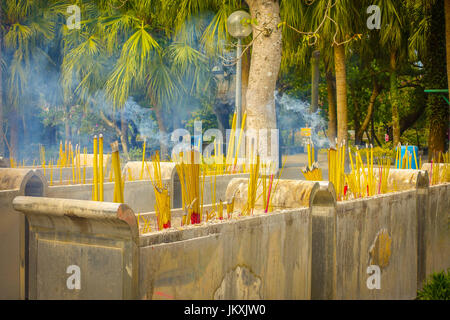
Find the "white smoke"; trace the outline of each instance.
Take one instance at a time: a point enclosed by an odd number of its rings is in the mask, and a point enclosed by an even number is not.
[[[310,113],[310,102],[303,100],[294,98],[286,94],[279,94],[275,91],[275,100],[278,107],[277,110],[278,123],[280,124],[280,130],[299,129],[303,127],[308,127],[312,129],[312,134],[311,138],[316,147],[321,148],[325,148],[329,147],[329,142],[327,138],[323,133],[327,128],[327,123],[323,117],[319,113],[319,109],[314,113]]]

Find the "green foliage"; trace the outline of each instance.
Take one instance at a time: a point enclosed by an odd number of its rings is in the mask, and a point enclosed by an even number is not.
[[[209,129],[217,129],[218,127],[217,119],[213,111],[211,103],[204,101],[201,108],[199,110],[192,112],[190,120],[185,121],[185,125],[186,129],[190,131],[192,135],[194,131],[194,121],[202,121],[202,133]]]
[[[130,161],[141,161],[142,159],[142,147],[133,147],[128,150]]]
[[[73,134],[90,135],[99,131],[110,131],[112,136],[118,136],[98,115],[99,101],[107,108],[121,108],[130,97],[146,108],[162,108],[166,129],[179,124],[171,123],[170,118],[191,116],[185,127],[192,130],[194,120],[203,120],[203,131],[217,127],[217,121],[211,105],[215,93],[211,70],[233,41],[227,33],[226,22],[228,15],[237,9],[249,10],[245,0],[184,0],[162,1],[139,0],[117,1],[68,0],[54,1],[41,0],[25,1],[4,0],[2,4],[2,19],[0,31],[3,41],[0,58],[0,68],[4,69],[2,85],[4,89],[5,115],[13,108],[17,109],[19,118],[24,114],[38,114],[44,128],[49,131],[54,127],[60,127],[57,139],[64,138],[64,124],[68,119]],[[387,0],[363,1],[339,0],[315,0],[311,1],[280,1],[283,55],[278,90],[305,101],[310,101],[311,81],[310,60],[313,50],[321,50],[320,66],[319,103],[321,116],[327,119],[328,101],[325,72],[333,70],[333,44],[345,41],[347,62],[349,130],[363,121],[366,114],[374,80],[385,86],[376,101],[373,115],[375,131],[385,150],[393,147],[384,143],[383,134],[392,128],[392,101],[389,92],[389,57],[392,50],[397,52],[397,78],[393,80],[398,87],[398,104],[400,121],[426,104],[423,92],[424,87],[446,88],[444,36],[431,33],[430,9],[436,1],[414,0],[401,1]],[[425,145],[428,137],[427,125],[423,115],[413,126],[402,132],[401,143]],[[448,108],[438,95],[429,95],[428,107],[431,127],[441,126],[448,117]],[[382,30],[368,30],[365,24],[367,16],[364,11],[370,3],[380,5],[382,13]],[[49,90],[53,96],[40,92],[32,75],[45,72],[56,75],[58,86]],[[82,14],[81,30],[69,30],[65,24],[68,5],[79,4]],[[293,140],[289,128],[283,127],[281,133],[286,144]],[[293,115],[281,114],[286,118],[290,116],[293,128],[303,126]],[[187,101],[203,106],[190,114]],[[261,29],[256,19],[249,19],[241,23],[249,23]],[[130,154],[133,158],[139,149],[130,148]],[[423,65],[428,69],[425,78]],[[252,41],[249,36],[244,43]]]
[[[417,300],[450,300],[450,268],[448,268],[446,273],[444,269],[443,271],[434,273],[429,276],[422,289],[417,292]]]
[[[423,128],[422,127],[420,131],[416,126],[414,127],[407,129],[409,130],[404,131],[401,137],[400,141],[402,145],[408,144],[409,145],[413,145],[421,147],[427,145],[428,137],[428,131]]]
[[[393,147],[392,146],[392,142],[390,142],[385,144],[384,143],[383,147],[377,147],[379,146],[373,148],[374,161],[374,165],[378,164],[377,163],[377,160],[380,159],[391,158],[393,163],[395,159],[395,151]],[[365,148],[359,148],[360,153],[363,160],[364,161],[366,161],[365,156],[366,158]],[[353,159],[354,159],[354,155],[357,151],[356,147],[351,145],[350,149],[352,152]]]

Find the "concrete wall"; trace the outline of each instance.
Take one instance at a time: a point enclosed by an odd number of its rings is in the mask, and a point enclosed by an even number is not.
[[[282,211],[268,215],[248,217],[237,220],[229,220],[219,223],[187,227],[183,230],[174,230],[146,235],[140,237],[140,256],[139,299],[166,299],[170,296],[174,299],[310,299],[311,249],[311,219],[308,208]]]
[[[450,182],[450,164],[446,163],[438,163],[440,164],[435,163],[434,162],[433,167],[431,163],[423,163],[422,166],[421,170],[423,170],[427,171],[429,176],[431,177],[433,171],[439,170],[439,182],[443,183],[444,182]]]
[[[27,240],[28,230],[28,224],[23,214],[13,209],[12,202],[15,197],[24,195],[31,196],[43,196],[47,191],[47,187],[45,179],[42,174],[33,170],[25,169],[6,169],[0,168],[0,300],[9,299],[26,299],[27,276],[26,276],[28,244]]]
[[[112,203],[48,198],[17,197],[13,200],[15,209],[25,213],[30,221],[30,266],[29,271],[30,283],[29,294],[32,299],[142,298],[146,299],[172,296],[177,299],[309,299],[311,290],[311,217],[309,208],[298,208],[271,213],[226,220],[150,233],[139,236],[136,217],[127,206]],[[81,284],[81,290],[72,291],[65,286],[67,278],[66,267],[73,264],[78,265],[87,279]],[[319,183],[310,182],[314,196],[320,194]]]
[[[52,173],[53,184],[56,185],[60,183],[60,176],[62,173],[62,180],[63,184],[72,183],[73,175],[72,168],[67,167],[59,169],[60,168],[54,167],[51,171],[49,167],[46,167],[45,176],[49,185],[51,180],[51,175]],[[92,181],[93,177],[93,167],[86,167],[86,181]],[[43,168],[34,169],[44,174]],[[83,181],[83,166],[81,169],[81,181]],[[105,181],[109,176],[105,174]],[[77,174],[75,171],[75,175]]]
[[[338,202],[336,208],[336,290],[334,298],[339,299],[412,299],[416,297],[417,283],[416,279],[417,271],[417,229],[416,190],[375,196],[370,198],[352,201]],[[379,265],[381,270],[381,289],[369,289],[366,282],[370,275],[366,269],[371,265]]]
[[[225,194],[230,181],[236,178],[244,178],[248,180],[249,174],[229,174],[225,175],[218,175],[214,178],[214,176],[205,176],[203,200],[204,205],[212,202],[212,191],[211,185],[214,185],[214,179],[216,185],[216,201],[218,204],[219,200],[225,201],[227,200]],[[177,174],[174,177],[174,197],[173,208],[182,208],[182,202],[181,185]],[[200,177],[200,183],[202,178]]]
[[[16,208],[30,217],[34,238],[47,240],[29,247],[34,252],[30,261],[30,279],[35,277],[35,292],[30,291],[30,298],[70,298],[93,297],[153,299],[396,299],[413,299],[425,276],[431,272],[450,267],[449,233],[448,226],[450,207],[449,194],[450,184],[427,187],[428,177],[417,171],[411,182],[413,189],[356,200],[336,203],[333,186],[328,183],[309,182],[308,207],[279,210],[271,213],[172,229],[135,236],[139,234],[135,215],[131,215],[128,206],[125,225],[117,212],[111,223],[103,219],[103,211],[120,212],[116,204],[81,201],[73,203],[62,199],[46,199],[40,202],[37,198],[20,197],[14,200]],[[89,292],[67,293],[65,268],[73,257],[78,257],[83,265],[84,272],[93,273],[97,278],[83,285]],[[367,266],[376,265],[381,268],[380,289],[369,290]],[[123,280],[113,282],[114,288],[109,291],[99,285],[113,275]],[[172,215],[180,215],[181,210],[173,210]],[[119,292],[125,286],[134,290]],[[89,263],[89,259],[98,259],[98,263]],[[66,201],[58,206],[52,201]],[[148,218],[155,213],[145,213]],[[102,220],[101,224],[90,220]],[[51,280],[53,285],[45,285]]]
[[[23,299],[25,295],[24,289],[25,279],[24,268],[21,268],[21,264],[24,267],[25,262],[23,258],[25,241],[25,220],[24,215],[19,215],[12,207],[12,202],[15,197],[20,195],[19,190],[2,190],[0,193],[0,278],[0,300],[9,299]]]
[[[14,201],[14,208],[26,214],[30,224],[29,279],[29,290],[29,299],[136,299],[138,272],[138,236],[135,215],[129,207],[123,204],[103,202],[47,198],[16,197]],[[67,280],[74,272],[78,272],[80,283],[79,291],[75,288],[70,289]],[[70,271],[69,266],[80,268],[76,271]]]
[[[140,180],[138,181],[126,181],[124,185],[124,203],[133,203],[133,209],[138,213],[154,211],[155,199],[154,189],[150,180]],[[76,199],[81,200],[92,200],[92,184],[87,184],[83,185],[77,185],[57,186],[49,187],[47,196],[54,198]],[[109,202],[113,202],[114,188],[114,182],[106,182],[104,185],[104,201]],[[169,183],[168,179],[167,181],[163,181],[163,183]]]
[[[26,257],[25,253],[28,249],[27,236],[28,230],[27,223],[24,216],[13,209],[12,202],[16,196],[33,195],[34,191],[29,181],[38,179],[42,186],[42,190],[37,190],[40,196],[80,200],[92,200],[92,184],[74,185],[48,186],[42,169],[1,168],[0,174],[0,299],[25,299],[26,272],[27,266],[25,261]],[[125,181],[124,195],[125,203],[132,203],[135,213],[143,213],[155,210],[155,198],[154,189],[149,180],[144,181]],[[218,202],[221,194],[225,195],[225,190],[229,180],[235,176],[246,176],[244,175],[231,175],[227,176],[216,176],[216,190]],[[114,183],[104,182],[104,199],[108,202],[113,202]],[[209,185],[210,177],[205,177],[205,204],[211,201],[211,194]],[[175,201],[181,205],[181,193],[177,192],[175,196]],[[169,178],[162,182],[172,188],[173,183]],[[72,173],[70,168],[62,168],[70,177]],[[48,168],[45,175],[49,175]],[[170,194],[175,194],[172,189]],[[174,197],[170,200],[174,202]]]
[[[139,180],[135,181],[125,181],[124,188],[124,202],[132,204],[133,210],[137,213],[142,213],[151,211],[155,211],[155,207],[156,202],[154,190],[150,180]],[[82,185],[77,185],[55,186],[48,187],[47,197],[86,200],[92,200],[92,184],[86,184]],[[171,208],[182,208],[182,203],[181,186],[179,181],[175,175],[175,180],[167,179],[162,180],[163,184],[167,186],[171,195]],[[221,198],[225,202],[225,194],[229,181],[235,178],[248,177],[248,174],[233,174],[231,175],[220,175],[215,178],[216,188],[216,200],[218,203]],[[204,204],[211,203],[212,199],[211,188],[211,181],[214,185],[214,178],[206,175],[204,189]],[[104,200],[108,202],[113,202],[114,182],[104,182]]]
[[[450,184],[448,183],[443,185],[431,186],[429,189],[428,211],[426,217],[426,263],[425,265],[426,275],[443,270],[450,267]]]

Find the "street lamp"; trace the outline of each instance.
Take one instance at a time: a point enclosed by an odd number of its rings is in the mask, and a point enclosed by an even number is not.
[[[240,123],[241,113],[242,95],[241,91],[242,85],[241,86],[242,78],[242,62],[241,58],[242,52],[241,40],[248,36],[252,33],[252,27],[250,23],[251,17],[247,12],[241,10],[233,12],[228,18],[227,21],[227,28],[230,35],[238,40],[236,56],[237,57],[236,78],[236,102],[235,100],[237,117],[236,120],[236,129],[241,127]]]

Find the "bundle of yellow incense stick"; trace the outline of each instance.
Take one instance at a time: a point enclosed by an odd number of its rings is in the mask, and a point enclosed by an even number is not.
[[[230,218],[231,218],[231,216],[234,211],[234,207],[235,197],[233,196],[230,202],[226,204],[227,208],[227,217]]]
[[[445,153],[439,152],[436,157],[433,157],[431,161],[430,180],[430,185],[435,185],[443,183],[450,182],[450,170],[449,153]]]
[[[369,149],[368,145],[365,150],[366,156],[366,164],[364,164],[359,149],[356,147],[355,158],[355,164],[349,147],[349,156],[351,167],[351,173],[345,175],[345,179],[348,189],[343,199],[356,198],[361,198],[392,191],[388,187],[388,179],[391,161],[389,157],[385,159],[378,160],[378,169],[374,169],[373,151],[373,147],[371,144]]]
[[[322,181],[323,179],[322,175],[322,171],[319,167],[319,166],[318,162],[316,162],[311,165],[313,166],[306,166],[300,169],[305,177],[306,180],[313,181]]]
[[[242,119],[241,129],[240,131],[239,138],[235,155],[234,160],[232,171],[236,171],[237,162],[239,157],[240,149],[241,144],[244,133],[245,126],[247,115],[247,113],[245,112]]]
[[[53,168],[52,159],[49,164],[50,170],[50,186],[53,186]]]
[[[338,199],[342,199],[344,195],[345,176],[344,175],[345,153],[345,142],[335,149],[331,147],[328,151],[328,180],[333,183],[335,187],[336,193]]]
[[[98,166],[98,178],[97,180],[99,185],[98,189],[99,193],[99,201],[103,202],[104,198],[104,175],[103,168],[104,170],[103,161],[103,135],[101,134],[100,133],[98,142],[99,144],[99,148],[98,161],[99,159]]]
[[[113,170],[114,174],[114,191],[113,202],[123,203],[124,202],[123,189],[124,186],[122,182],[122,177],[120,167],[120,161],[119,152],[118,141],[114,141],[116,142],[111,143],[111,154],[112,166],[111,170]],[[96,171],[94,177],[95,180],[96,175]]]
[[[257,200],[256,195],[258,187],[258,183],[260,166],[260,157],[258,154],[256,157],[256,163],[254,163],[254,159],[251,156],[250,173],[248,185],[248,189],[247,202],[246,208],[243,211],[242,215],[248,215],[253,214],[253,211],[255,207],[256,201]]]
[[[85,146],[84,151],[84,158],[83,175],[83,184],[86,184],[86,174],[87,158],[87,149]],[[112,173],[112,170],[111,171]]]
[[[301,169],[302,172],[305,177],[306,180],[315,181],[322,181],[323,179],[322,175],[322,171],[319,166],[319,163],[315,161],[315,151],[313,143],[311,139],[307,146],[308,165]]]
[[[217,211],[216,202],[216,190],[217,172],[217,168],[218,168],[216,164],[213,164],[213,169],[209,173],[212,177],[210,180],[210,188],[211,200],[212,208],[210,214],[209,213],[210,216]],[[203,177],[201,193],[201,201],[203,201],[203,195],[204,181],[205,171],[203,171]]]
[[[236,115],[236,111],[233,116],[231,131],[230,138],[227,150],[226,160],[227,172],[230,172],[231,170],[232,158],[234,150],[235,142],[236,121],[237,116]]]
[[[282,163],[281,169],[279,172],[277,180],[275,185],[273,189],[273,192],[270,188],[267,202],[266,207],[266,212],[272,212],[273,210],[272,201],[273,197],[272,196],[277,190],[278,185],[281,178],[286,161],[286,158]]]
[[[94,201],[98,201],[98,139],[96,135],[95,134],[93,141],[93,185],[92,200]],[[114,161],[118,162],[119,164],[119,171],[120,173],[120,164],[118,148],[118,142],[116,147],[115,143],[114,142],[111,145],[112,148],[114,146],[115,150],[117,153],[117,158],[114,154]],[[116,184],[121,184],[121,177],[119,173],[115,173]],[[116,200],[120,202],[117,197],[117,191],[121,192],[120,191],[120,186],[117,190],[115,185],[114,192],[114,202],[116,202]],[[116,163],[115,166],[117,165]]]
[[[153,175],[150,175],[154,189],[156,200],[155,209],[157,220],[158,230],[166,229],[171,227],[170,199],[170,195],[167,187],[164,186],[162,180],[161,175],[160,160],[159,153],[158,150],[152,158],[153,170]]]
[[[143,180],[144,169],[145,157],[146,142],[145,138],[144,140],[142,154],[142,162],[140,176],[140,180]]]
[[[177,163],[176,168],[180,181],[182,193],[182,198],[183,208],[186,214],[183,216],[182,224],[196,224],[201,222],[201,218],[202,212],[200,212],[200,196],[199,198],[200,190],[199,181],[200,173],[200,153],[194,149],[189,151],[180,153],[179,157],[175,160]]]

